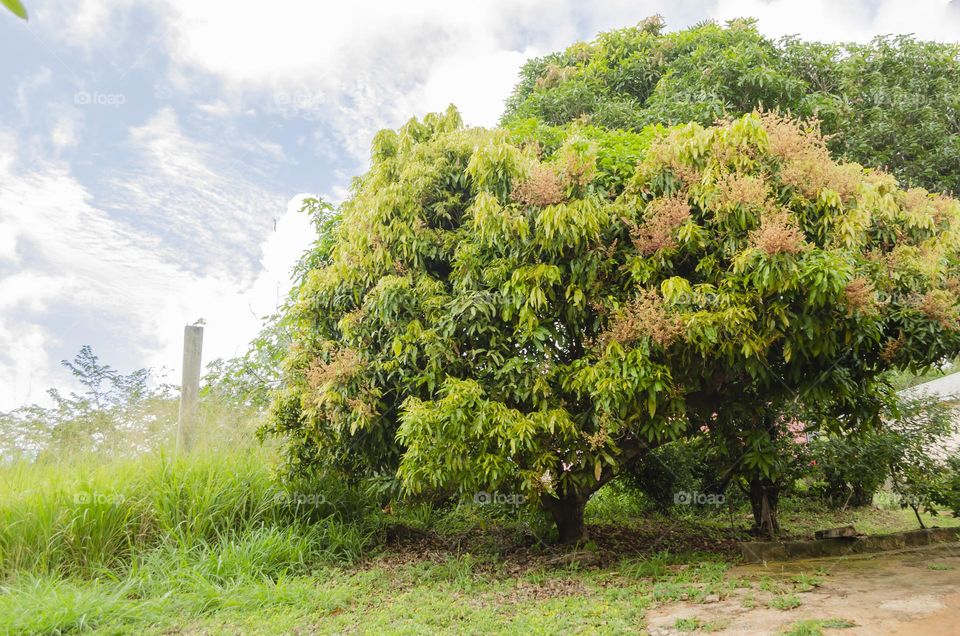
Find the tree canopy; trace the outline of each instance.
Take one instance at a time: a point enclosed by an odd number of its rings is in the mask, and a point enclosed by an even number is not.
[[[356,474],[396,474],[406,493],[469,494],[481,489],[522,493],[552,512],[563,541],[583,539],[583,506],[593,492],[658,443],[708,431],[743,448],[745,462],[762,475],[775,471],[777,415],[796,400],[815,405],[833,428],[852,429],[877,423],[888,388],[882,375],[887,369],[926,365],[960,350],[957,298],[960,207],[955,200],[918,189],[901,189],[890,174],[831,160],[826,141],[816,128],[769,113],[751,113],[715,124],[617,129],[582,120],[557,126],[527,117],[511,116],[501,129],[465,128],[453,107],[376,136],[369,171],[354,182],[327,263],[307,273],[291,315],[293,345],[286,361],[286,384],[275,402],[272,430],[289,435],[293,470],[320,463]]]
[[[694,121],[707,126],[720,118],[745,114],[762,107],[803,118],[818,117],[834,156],[887,170],[903,183],[942,192],[960,193],[960,49],[959,45],[920,41],[910,36],[879,37],[867,44],[806,42],[793,37],[774,40],[761,36],[752,20],[733,20],[725,26],[707,22],[681,31],[665,32],[662,19],[654,16],[635,27],[606,32],[590,43],[578,42],[564,51],[529,61],[522,69],[520,81],[507,104],[504,122],[531,117],[556,125],[582,118],[602,127],[635,130],[656,122],[669,125]]]

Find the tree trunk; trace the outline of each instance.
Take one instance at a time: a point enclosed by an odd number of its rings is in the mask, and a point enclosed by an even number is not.
[[[585,542],[588,537],[584,521],[584,511],[589,495],[581,495],[577,493],[566,493],[559,498],[546,495],[543,498],[543,505],[550,513],[558,529],[559,543],[564,544],[575,544]]]
[[[588,535],[584,521],[584,513],[586,505],[591,496],[618,474],[608,465],[599,474],[595,483],[581,485],[579,490],[571,486],[556,495],[545,494],[541,495],[541,506],[549,511],[557,527],[559,543],[568,545],[582,543],[588,540]],[[629,467],[643,455],[654,448],[646,442],[633,440],[632,445],[623,444],[624,451],[619,469],[623,470]]]
[[[750,501],[755,523],[755,531],[760,535],[766,535],[772,540],[776,540],[779,532],[778,509],[779,487],[768,479],[752,478],[750,482]]]

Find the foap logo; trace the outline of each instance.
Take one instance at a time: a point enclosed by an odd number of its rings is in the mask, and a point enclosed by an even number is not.
[[[80,91],[74,94],[74,104],[81,106],[108,106],[118,108],[126,102],[126,98],[124,94],[116,93],[105,93]]]
[[[474,503],[479,505],[496,504],[516,506],[523,506],[527,501],[527,497],[521,494],[515,493],[507,493],[479,491],[474,496]]]
[[[680,505],[720,506],[725,502],[725,496],[722,494],[711,494],[695,492],[681,491],[674,492],[674,504]]]
[[[125,499],[124,495],[117,493],[102,493],[87,491],[79,491],[74,494],[73,500],[76,505],[120,505]]]
[[[307,493],[295,492],[291,493],[285,492],[279,492],[274,495],[274,505],[316,506],[323,505],[327,503],[326,497],[322,494],[318,493]]]
[[[312,90],[295,90],[291,91],[278,91],[274,93],[274,102],[276,106],[282,109],[307,110],[315,109],[324,103],[324,94],[320,92]]]

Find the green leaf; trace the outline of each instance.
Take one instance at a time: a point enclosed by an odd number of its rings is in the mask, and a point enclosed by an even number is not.
[[[0,0],[1,3],[9,10],[17,16],[24,20],[28,20],[28,15],[26,10],[22,3],[18,0]]]

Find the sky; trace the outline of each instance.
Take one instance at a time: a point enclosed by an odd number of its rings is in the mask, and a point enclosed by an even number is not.
[[[0,11],[0,411],[44,400],[48,386],[70,391],[72,379],[60,363],[88,343],[103,361],[125,372],[144,367],[159,369],[165,381],[178,382],[183,325],[205,320],[204,361],[241,354],[258,330],[261,317],[275,311],[289,288],[289,270],[312,238],[309,222],[297,211],[304,196],[319,195],[335,203],[344,199],[350,179],[366,170],[370,140],[376,131],[455,103],[469,125],[494,126],[524,61],[659,13],[673,30],[704,21],[754,16],[762,33],[822,40],[867,40],[878,34],[906,33],[941,41],[960,41],[960,5],[944,0],[682,0],[664,1],[492,0],[464,3],[449,0],[327,1],[111,0],[24,0],[31,17],[27,23]]]

